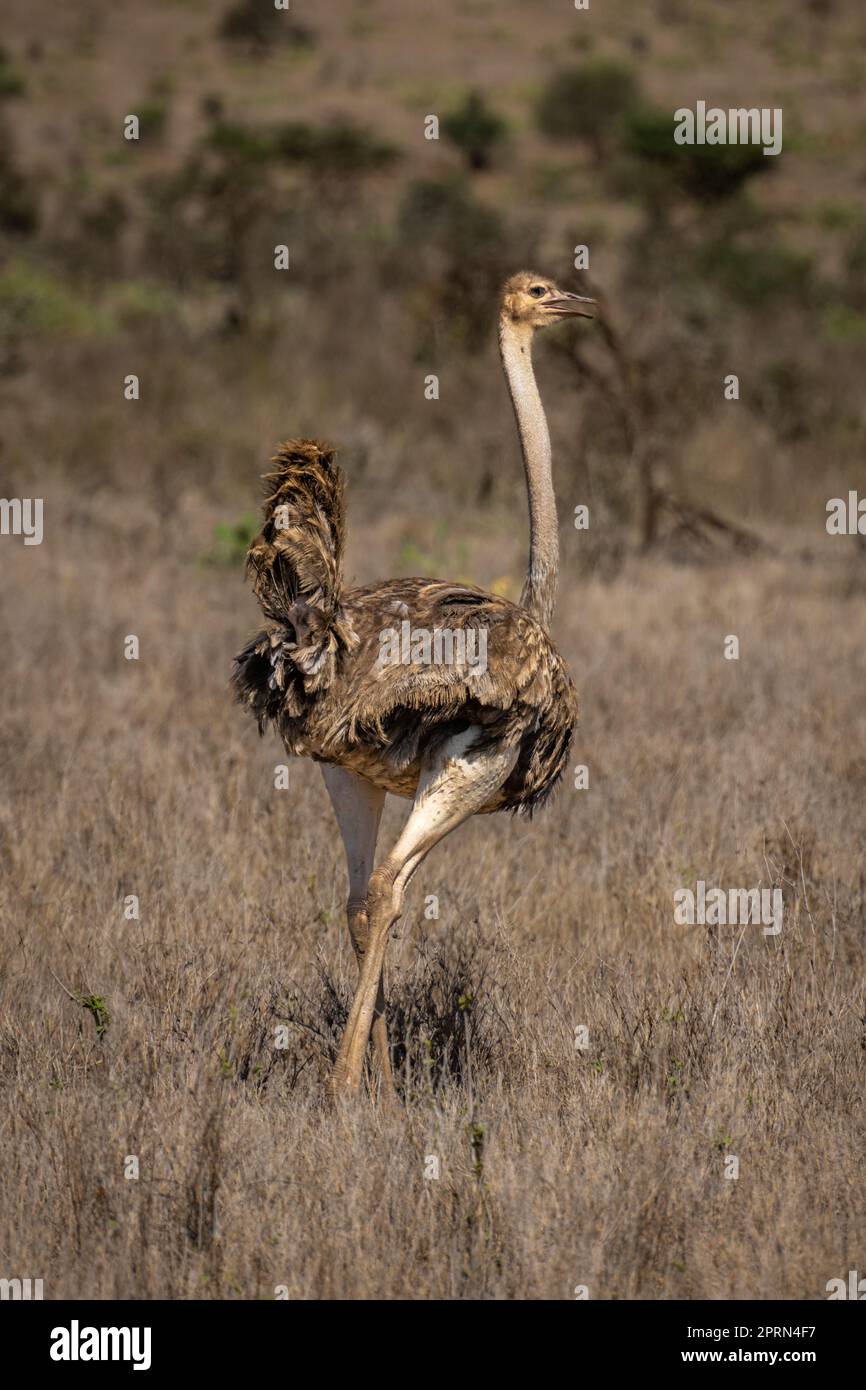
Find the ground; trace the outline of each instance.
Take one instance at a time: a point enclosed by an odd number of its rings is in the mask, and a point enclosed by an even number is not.
[[[845,567],[779,558],[697,569],[635,559],[612,584],[565,585],[558,631],[579,685],[583,713],[574,758],[588,767],[588,789],[564,785],[555,803],[530,824],[503,816],[473,822],[432,853],[411,890],[405,919],[389,949],[388,986],[405,1103],[394,1115],[365,1104],[334,1114],[324,1106],[323,1084],[355,972],[343,919],[344,862],[317,768],[293,762],[287,791],[273,789],[280,749],[228,702],[227,662],[247,619],[238,574],[192,567],[140,537],[159,534],[140,516],[133,545],[82,509],[56,545],[10,553],[18,605],[6,614],[8,791],[3,813],[5,947],[2,978],[3,1252],[62,1297],[270,1297],[283,1284],[291,1297],[566,1298],[581,1284],[596,1298],[817,1298],[861,1248],[862,874],[859,815],[863,795],[862,596]],[[672,894],[699,881],[783,887],[784,928],[676,926]],[[140,627],[140,660],[117,659],[129,627]],[[406,803],[391,804],[382,839],[392,838]],[[738,632],[740,660],[724,659],[724,637]],[[139,898],[139,919],[124,919],[128,894]],[[729,1155],[739,1158],[739,1178],[724,1177]]]
[[[400,0],[291,5],[315,41],[252,51],[222,39],[211,3],[77,4],[51,12],[13,0],[0,68],[0,495],[44,500],[44,543],[0,535],[0,1277],[42,1279],[46,1298],[561,1299],[826,1299],[828,1281],[864,1267],[862,1159],[866,577],[862,536],[826,534],[826,501],[861,486],[866,427],[866,222],[862,210],[863,12],[856,3],[737,5],[671,0],[631,8],[450,0],[418,20]],[[432,852],[413,884],[385,966],[400,1107],[328,1107],[324,1090],[356,976],[345,924],[344,856],[318,769],[291,761],[285,790],[274,772],[286,757],[230,700],[229,665],[260,619],[241,572],[268,458],[281,439],[308,434],[333,441],[348,474],[348,584],[421,573],[519,596],[527,545],[526,506],[514,427],[491,332],[498,282],[526,264],[578,291],[574,245],[590,245],[592,279],[623,342],[619,360],[597,324],[549,330],[536,364],[553,440],[563,560],[554,635],[572,669],[581,707],[572,765],[555,801],[530,822],[498,815],[473,821]],[[631,64],[650,105],[784,105],[785,149],[769,172],[713,202],[649,180],[615,130],[603,164],[584,143],[548,141],[532,114],[551,72],[598,57]],[[459,184],[460,151],[422,139],[425,114],[449,112],[475,84],[508,123],[508,145]],[[640,548],[639,473],[623,419],[674,499],[743,527],[755,545],[662,522],[651,549]],[[678,924],[674,895],[698,885],[782,890],[783,926]],[[369,173],[276,155],[267,143],[280,123],[306,121],[317,140],[335,114],[368,129]],[[390,802],[379,844],[393,842],[407,803]],[[141,143],[122,140],[124,116],[142,112]],[[274,246],[291,245],[291,273],[274,271]],[[396,162],[374,163],[379,139],[398,148]]]

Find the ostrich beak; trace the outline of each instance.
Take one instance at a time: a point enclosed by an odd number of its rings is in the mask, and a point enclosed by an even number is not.
[[[568,292],[561,292],[557,297],[546,302],[545,308],[557,316],[576,316],[593,317],[593,308],[596,303],[594,299]]]

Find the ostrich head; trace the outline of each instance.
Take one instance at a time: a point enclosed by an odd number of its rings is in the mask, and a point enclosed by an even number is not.
[[[503,290],[500,318],[516,327],[523,326],[533,330],[544,327],[566,316],[581,316],[592,317],[593,299],[561,290],[547,277],[523,271],[516,274],[507,281]]]

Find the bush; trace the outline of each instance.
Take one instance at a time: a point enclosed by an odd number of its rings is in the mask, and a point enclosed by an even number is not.
[[[736,144],[720,145],[680,145],[675,142],[672,113],[643,110],[628,113],[625,131],[625,148],[636,160],[654,167],[671,187],[698,201],[719,201],[733,196],[747,179],[756,174],[769,171],[776,161],[764,156],[761,146]],[[653,185],[644,183],[644,191]]]
[[[845,295],[858,309],[866,308],[866,228],[854,236],[845,254],[844,265],[846,273]]]
[[[281,43],[301,48],[310,48],[316,40],[313,31],[291,19],[285,11],[277,11],[272,0],[240,0],[225,13],[218,30],[219,37],[231,42],[245,44],[261,53]]]
[[[134,109],[139,118],[140,132],[140,138],[141,142],[158,141],[164,136],[168,118],[168,105],[165,99],[155,96],[151,96],[142,102]]]
[[[797,359],[788,357],[772,361],[759,375],[752,391],[754,410],[765,418],[780,440],[787,443],[807,438],[815,421],[815,402],[808,371]]]
[[[38,223],[38,204],[34,184],[21,172],[16,163],[11,135],[6,125],[0,125],[0,229],[13,234],[29,235],[36,231]]]
[[[214,528],[213,545],[210,551],[201,557],[201,563],[208,565],[236,568],[242,564],[253,539],[259,530],[260,522],[252,513],[246,513],[234,522],[218,522]]]
[[[88,239],[98,242],[102,246],[115,245],[129,219],[127,206],[120,194],[113,190],[107,190],[96,197],[81,214],[81,229]]]
[[[848,304],[842,302],[827,305],[822,315],[821,324],[822,334],[827,341],[845,343],[866,343],[866,317]]]
[[[26,337],[59,334],[90,335],[106,333],[111,327],[109,317],[94,305],[89,297],[78,294],[74,288],[59,278],[24,261],[15,260],[8,263],[0,276],[0,338],[20,335]]]
[[[414,244],[427,240],[445,248],[454,262],[469,262],[493,254],[504,241],[504,229],[499,213],[474,198],[462,179],[438,181],[422,179],[413,181],[408,185],[399,216],[399,230],[402,241]]]
[[[276,156],[276,144],[273,132],[258,130],[236,123],[219,119],[211,126],[204,139],[204,146],[230,161],[246,165],[260,164]]]
[[[0,46],[0,99],[5,99],[22,96],[26,90],[25,80],[18,70],[13,66],[5,49]]]
[[[477,91],[470,91],[461,105],[443,118],[442,129],[447,140],[460,150],[469,168],[478,171],[488,168],[495,148],[503,141],[507,128],[506,124],[486,103],[482,94]]]
[[[245,229],[251,225],[258,210],[257,197],[261,196],[255,175],[256,165],[247,159],[233,162],[221,158],[217,169],[197,151],[178,168],[150,179],[145,186],[147,198],[146,262],[176,286],[188,290],[191,284],[202,279],[230,281],[238,277]]]
[[[449,336],[469,349],[481,342],[490,323],[490,305],[510,266],[509,241],[504,223],[496,211],[473,197],[463,178],[442,181],[418,180],[409,183],[398,217],[401,275],[415,287],[414,302],[428,334],[436,318],[446,324]],[[421,350],[431,352],[432,344],[426,339]]]
[[[808,301],[814,291],[812,258],[807,254],[796,251],[781,243],[764,240],[746,245],[737,245],[724,236],[705,243],[697,253],[696,268],[699,275],[714,279],[726,293],[748,308],[759,311],[769,302],[788,298],[802,304]]]
[[[259,165],[269,161],[281,161],[291,164],[309,166],[311,173],[336,172],[344,176],[356,173],[366,173],[389,165],[400,155],[395,147],[381,140],[374,134],[348,120],[339,119],[322,126],[314,126],[306,122],[294,121],[271,127],[257,129],[218,118],[212,125],[205,138],[206,147],[222,156],[233,165]]]
[[[598,160],[606,152],[610,139],[618,130],[624,117],[636,106],[640,95],[637,81],[630,67],[608,60],[592,60],[576,68],[562,70],[554,74],[540,96],[536,110],[537,123],[543,133],[553,140],[588,142]]]
[[[273,148],[276,156],[290,163],[309,165],[312,172],[335,172],[344,175],[371,172],[389,165],[400,156],[398,150],[369,131],[345,119],[339,119],[327,125],[316,127],[303,122],[291,122],[277,128],[273,135]]]

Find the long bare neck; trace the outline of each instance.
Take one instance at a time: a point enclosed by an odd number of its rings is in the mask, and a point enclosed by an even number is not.
[[[499,325],[500,352],[518,427],[525,469],[530,517],[530,549],[528,567],[520,602],[545,628],[550,626],[555,602],[559,557],[557,512],[551,472],[551,448],[549,432],[531,361],[532,330],[503,316]]]

